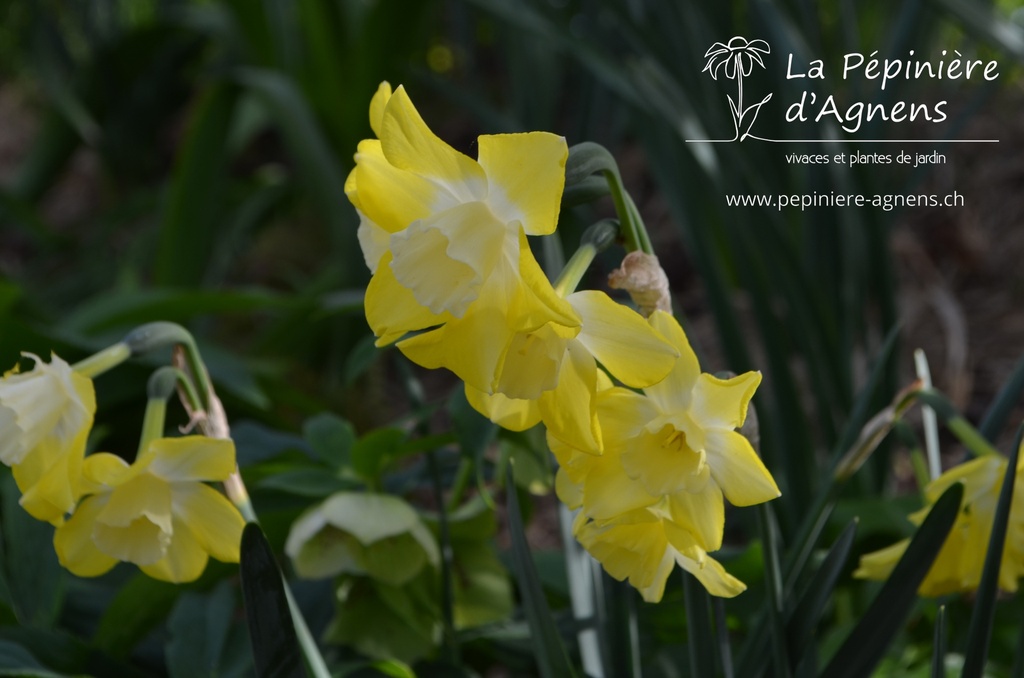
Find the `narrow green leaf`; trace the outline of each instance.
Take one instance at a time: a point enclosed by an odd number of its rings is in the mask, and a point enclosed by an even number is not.
[[[770,505],[765,503],[757,506],[759,531],[764,544],[765,576],[768,593],[766,603],[768,607],[769,635],[771,640],[772,660],[776,678],[784,678],[791,674],[788,653],[785,641],[785,628],[783,619],[785,599],[780,568],[780,545],[777,525]]]
[[[224,205],[227,152],[226,144],[238,91],[232,84],[218,83],[209,87],[202,95],[194,111],[174,172],[161,225],[154,275],[157,282],[165,285],[196,286],[201,283],[218,233],[218,221]]]
[[[962,484],[958,483],[951,486],[936,502],[908,546],[902,557],[868,609],[832,658],[822,674],[834,678],[857,678],[868,675],[877,664],[903,624],[916,599],[918,588],[930,569],[958,515],[964,490]]]
[[[17,503],[20,496],[12,476],[5,473],[3,478],[2,531],[7,580],[15,614],[22,625],[50,628],[57,620],[65,594],[65,577],[52,546],[53,528],[48,524],[35,520]]]
[[[510,464],[507,471],[510,482],[506,485],[508,521],[514,570],[523,601],[524,610],[529,624],[536,659],[542,678],[576,677],[576,673],[569,660],[549,608],[526,540],[518,498],[513,479],[513,470]]]
[[[808,652],[814,652],[813,639],[822,613],[832,597],[836,583],[846,563],[856,533],[857,521],[852,521],[839,536],[808,585],[792,607],[788,615],[786,631],[789,652],[791,657],[799,657],[801,663],[808,660]]]
[[[235,596],[228,582],[222,582],[208,596],[190,592],[181,597],[168,621],[170,638],[166,646],[167,664],[171,678],[191,678],[197,676],[216,676],[223,670],[222,661],[235,608]]]
[[[140,572],[119,589],[117,594],[106,608],[91,643],[116,658],[126,658],[133,648],[160,623],[166,618],[181,591],[181,587],[171,583],[155,580]]]
[[[704,587],[692,574],[682,571],[687,634],[687,648],[689,660],[690,676],[715,676],[714,659],[715,640],[710,619],[709,597]]]
[[[21,678],[62,678],[65,674],[60,674],[52,671],[43,666],[27,649],[11,641],[5,640],[0,640],[0,675],[7,676],[17,676]]]
[[[240,565],[241,583],[253,653],[256,676],[260,678],[297,678],[306,676],[296,632],[291,616],[283,579],[269,544],[259,526],[250,522],[243,530]]]
[[[996,599],[998,594],[998,583],[1017,474],[1017,464],[1021,445],[1024,440],[1024,424],[1020,424],[1008,461],[994,516],[992,530],[989,540],[981,580],[977,590],[969,628],[962,675],[966,678],[980,677],[984,672],[989,646],[992,638]]]
[[[978,430],[987,440],[994,441],[1001,432],[1013,408],[1017,404],[1024,389],[1024,357],[1022,357],[1003,384],[987,410]]]
[[[936,615],[933,646],[932,667],[931,678],[945,678],[946,635],[945,626],[946,609],[945,605],[940,605]]]

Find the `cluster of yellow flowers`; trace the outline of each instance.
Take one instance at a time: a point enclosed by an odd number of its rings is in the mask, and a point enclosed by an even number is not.
[[[365,296],[366,317],[381,346],[396,343],[405,356],[423,367],[449,369],[464,381],[469,403],[494,422],[516,431],[544,422],[550,446],[559,461],[558,494],[571,507],[581,509],[574,528],[579,541],[616,579],[629,579],[649,601],[659,600],[674,562],[697,576],[714,595],[734,596],[745,588],[706,553],[720,548],[724,526],[723,495],[736,505],[756,504],[779,496],[778,487],[746,439],[737,432],[761,375],[754,371],[726,381],[702,373],[680,325],[667,313],[655,312],[648,320],[599,291],[560,292],[547,280],[531,251],[526,236],[552,235],[557,225],[568,154],[565,138],[541,132],[479,136],[477,161],[451,148],[428,129],[403,88],[382,83],[370,104],[370,124],[377,138],[361,141],[345,191],[360,215],[359,240],[372,277]]]
[[[11,468],[21,495],[20,503],[32,517],[55,525],[54,545],[61,564],[76,575],[87,577],[102,575],[120,561],[135,563],[152,578],[173,582],[188,582],[200,577],[210,556],[226,562],[238,562],[243,519],[237,509],[221,494],[202,482],[225,480],[236,468],[233,442],[197,436],[149,440],[131,466],[113,453],[85,454],[96,408],[96,399],[92,380],[55,355],[48,364],[35,355],[25,354],[36,362],[33,370],[24,373],[8,372],[0,382],[0,461]]]

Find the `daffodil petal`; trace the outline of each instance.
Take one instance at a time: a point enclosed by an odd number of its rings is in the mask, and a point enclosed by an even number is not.
[[[583,502],[583,489],[581,484],[574,483],[566,472],[564,468],[559,468],[556,474],[555,481],[555,488],[557,497],[565,506],[571,510],[575,510],[581,506]]]
[[[535,400],[545,391],[549,391],[557,386],[562,361],[565,355],[568,342],[578,333],[578,328],[572,328],[552,323],[548,323],[532,332],[522,332],[514,334],[500,366],[500,373],[495,389],[508,397],[523,400]]]
[[[616,387],[599,392],[596,398],[598,416],[601,426],[603,440],[607,450],[623,451],[633,444],[633,439],[642,434],[648,422],[657,417],[657,411],[652,401],[645,396],[621,387]]]
[[[371,279],[366,290],[364,305],[368,324],[378,338],[376,346],[385,346],[395,342],[410,332],[438,325],[452,318],[448,313],[436,314],[420,304],[409,290],[398,283],[390,266],[392,256],[389,251],[380,261],[376,272]]]
[[[103,502],[93,498],[86,498],[68,520],[56,529],[54,536],[54,545],[60,564],[74,574],[81,577],[93,577],[101,575],[112,569],[119,560],[104,553],[97,548],[93,540],[93,530],[97,515],[103,506]]]
[[[596,415],[596,408],[593,401],[597,383],[597,367],[592,355],[578,342],[572,339],[567,344],[558,379],[558,385],[554,390],[543,393],[538,401],[541,417],[551,434],[578,449],[598,454],[603,448],[600,424]]]
[[[235,446],[232,440],[193,435],[177,438],[160,438],[152,442],[146,452],[153,456],[149,468],[151,473],[168,481],[213,481],[224,480],[235,471]]]
[[[697,357],[680,325],[672,315],[663,311],[655,311],[648,319],[652,327],[674,347],[679,355],[672,369],[664,379],[653,385],[644,389],[645,394],[652,399],[663,412],[686,411],[690,406],[693,390],[701,373]]]
[[[201,547],[213,557],[223,562],[238,562],[241,537],[245,522],[238,510],[226,497],[209,486],[198,483],[187,483],[174,487],[173,494],[174,514],[187,524]]]
[[[853,573],[854,577],[863,579],[880,580],[886,579],[902,556],[910,542],[910,539],[905,539],[890,546],[861,556],[858,567]]]
[[[83,465],[83,479],[88,484],[90,493],[96,492],[103,487],[112,487],[121,481],[130,467],[126,461],[117,455],[106,453],[98,453],[87,456]]]
[[[583,506],[587,515],[599,522],[609,520],[626,513],[651,506],[660,501],[662,496],[650,495],[641,483],[628,477],[624,472],[617,456],[607,453],[595,458],[583,484]]]
[[[486,196],[487,179],[478,163],[446,144],[429,129],[413,105],[403,87],[399,86],[388,100],[382,120],[379,135],[385,157],[395,167],[416,173],[433,182],[448,192],[459,202],[470,202],[482,199]]]
[[[127,528],[141,516],[145,516],[148,521],[167,533],[171,532],[171,488],[167,482],[151,474],[140,474],[114,488],[110,493],[108,502],[98,517],[99,523],[118,528]],[[108,554],[120,557],[117,553],[103,548]],[[136,526],[132,529],[144,530],[144,526]],[[137,561],[130,558],[120,559]]]
[[[82,467],[88,429],[82,429],[69,444],[63,444],[56,437],[47,437],[20,463],[13,466],[13,476],[22,494],[19,503],[34,518],[57,525],[63,522],[65,514],[71,511],[82,492]]]
[[[716,483],[707,483],[701,492],[676,492],[668,497],[668,508],[672,521],[681,528],[690,532],[704,551],[713,551],[721,549],[725,520],[723,493]]]
[[[563,137],[544,132],[531,132],[518,134],[484,135],[479,137],[479,163],[486,173],[489,185],[488,203],[504,223],[519,222],[528,235],[547,235],[553,233],[557,224],[565,176],[565,165],[568,155],[567,143]]]
[[[744,583],[728,573],[718,561],[708,556],[701,565],[690,559],[680,555],[675,559],[683,569],[696,577],[710,594],[718,597],[729,598],[735,597],[747,589]]]
[[[397,168],[388,162],[383,153],[381,142],[374,140],[364,140],[359,144],[355,158],[357,164],[347,186],[348,198],[373,222],[388,233],[397,233],[417,220],[424,219],[440,209],[457,204],[440,191],[435,184],[413,173]]]
[[[614,301],[603,292],[595,291],[581,291],[568,296],[569,303],[582,320],[582,328],[577,338],[613,375],[628,386],[636,388],[647,387],[665,378],[675,365],[679,352],[671,345],[635,311]]]
[[[141,565],[140,569],[152,578],[173,583],[185,583],[197,580],[204,570],[208,561],[208,555],[194,536],[185,522],[175,519],[173,535],[164,557],[153,564]]]
[[[371,127],[375,134],[379,137],[381,133],[385,109],[392,95],[392,89],[389,82],[382,81],[371,100],[369,111],[369,119]]]
[[[472,387],[485,392],[493,391],[496,368],[511,340],[512,334],[507,327],[501,309],[487,304],[469,311],[463,318],[453,318],[440,328],[411,337],[400,342],[397,346],[407,358],[428,369],[447,368]]]
[[[711,469],[712,476],[721,488],[729,502],[737,506],[749,506],[777,498],[781,494],[774,480],[746,438],[735,431],[717,429],[708,431],[706,439],[707,451],[707,462]]]
[[[651,495],[673,494],[679,491],[702,491],[712,473],[703,454],[688,447],[682,432],[663,430],[656,434],[645,432],[635,438],[632,446],[621,454],[622,465],[628,475],[639,480]]]
[[[466,384],[465,389],[467,400],[474,409],[505,429],[513,431],[524,431],[538,424],[541,419],[540,411],[535,400],[523,400],[510,398],[500,393],[489,395]]]
[[[748,405],[761,380],[761,373],[752,371],[729,379],[720,379],[707,373],[701,374],[693,391],[691,415],[704,428],[724,428],[731,429],[740,427],[745,421]]]
[[[396,280],[411,291],[419,303],[436,313],[447,311],[460,318],[477,298],[484,278],[498,266],[506,238],[505,227],[496,223],[489,209],[482,203],[474,202],[456,206],[413,223],[407,228],[390,236],[390,247],[393,257],[391,264]]]

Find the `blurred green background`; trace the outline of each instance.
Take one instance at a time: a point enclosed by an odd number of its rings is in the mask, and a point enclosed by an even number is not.
[[[1021,87],[1024,11],[1012,0],[661,2],[654,0],[348,0],[3,0],[0,4],[0,364],[10,366],[24,349],[78,359],[144,322],[171,319],[195,332],[238,434],[239,454],[272,542],[280,549],[289,523],[317,492],[265,478],[308,466],[295,441],[309,420],[326,410],[349,420],[360,434],[397,421],[422,421],[448,397],[454,381],[407,368],[393,351],[375,350],[360,305],[368,275],[355,236],[358,220],[342,190],[357,142],[371,135],[366,113],[379,81],[405,85],[432,130],[473,157],[478,134],[543,129],[612,149],[670,277],[679,313],[708,371],[761,369],[766,379],[757,397],[762,455],[784,493],[774,508],[784,546],[795,541],[808,508],[824,488],[831,462],[848,449],[866,420],[912,378],[909,350],[926,349],[937,385],[1003,450],[1020,380],[1024,317]],[[994,146],[935,144],[948,164],[915,172],[875,167],[805,167],[786,163],[784,151],[816,152],[813,144],[686,144],[685,139],[729,137],[729,84],[701,72],[707,47],[735,35],[768,40],[773,51],[748,87],[787,103],[808,85],[785,79],[785,58],[822,59],[834,69],[848,52],[933,55],[944,49],[1000,62],[1000,77],[992,82],[913,81],[892,92],[833,77],[817,87],[847,101],[950,100],[943,126],[867,124],[861,134],[878,138],[999,138]],[[40,648],[57,636],[81,653],[132,659],[136,671],[187,675],[162,658],[175,649],[144,635],[115,640],[101,611],[125,580],[73,584],[52,565],[26,572],[18,557],[47,559],[48,535],[22,525],[6,496],[3,517],[6,577],[32,601],[0,614],[0,639]],[[854,514],[861,519],[854,554],[881,547],[910,532],[903,516],[918,506],[905,450],[920,446],[910,426],[879,450],[845,492],[826,531],[829,543]],[[834,191],[853,193],[964,193],[964,208],[768,210],[725,206],[725,193],[790,194]],[[132,450],[141,417],[146,366],[135,365],[100,380],[97,447]],[[663,605],[640,610],[645,675],[685,675],[685,632],[678,585]],[[752,512],[731,515],[734,568],[752,590],[726,607],[739,643],[764,595]],[[829,605],[817,638],[828,657],[878,588],[846,578]],[[556,609],[567,601],[551,496],[536,499],[534,545],[555,560],[545,581]],[[548,266],[574,250],[583,227],[612,209],[607,201],[563,211],[559,241],[537,252]],[[481,641],[469,664],[531,673],[530,653],[520,641]],[[891,675],[906,675],[929,662],[930,625],[923,624],[899,640],[890,651]],[[992,656],[997,674],[1011,665],[1022,606],[1012,599],[1001,605]],[[758,133],[778,139],[840,134],[836,125],[788,126],[779,109],[763,110]],[[176,594],[154,585],[145,631],[185,614]],[[219,573],[193,588],[201,601],[217,601]],[[54,671],[122,675],[69,659]],[[600,258],[590,284],[599,287],[621,251]],[[425,403],[402,386],[410,377],[423,382]],[[321,604],[311,608],[315,628],[331,613]],[[962,455],[951,439],[942,448],[950,463]],[[963,611],[953,605],[950,624],[955,637]]]

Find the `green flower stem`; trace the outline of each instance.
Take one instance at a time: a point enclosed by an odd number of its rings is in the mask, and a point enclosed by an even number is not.
[[[163,437],[166,416],[167,402],[166,398],[157,397],[150,398],[147,402],[137,454],[137,458],[141,457],[153,441]]]
[[[770,629],[774,675],[779,678],[791,675],[784,631],[784,615],[785,597],[779,558],[780,548],[777,529],[771,508],[766,502],[757,506],[758,524],[764,546],[765,575],[768,593]]]
[[[98,352],[93,355],[74,364],[71,368],[86,377],[93,378],[119,365],[132,356],[131,348],[125,342],[120,342]]]
[[[586,271],[598,253],[610,245],[614,240],[618,232],[618,222],[609,219],[597,222],[588,228],[582,236],[580,246],[565,265],[554,285],[555,292],[563,298],[575,291]]]
[[[915,395],[919,400],[934,409],[934,410],[958,440],[974,454],[980,456],[995,454],[1000,454],[985,437],[966,420],[962,416],[942,393],[934,389],[922,389]]]
[[[314,678],[332,678],[332,674],[328,668],[316,642],[287,583],[282,574],[285,594],[299,643],[305,657],[308,667]]]
[[[122,342],[130,348],[132,355],[138,355],[169,346],[181,346],[184,351],[186,363],[196,384],[203,411],[209,411],[209,396],[212,387],[206,370],[193,337],[185,328],[177,324],[162,321],[139,326],[127,334]]]
[[[450,493],[449,499],[446,505],[447,512],[454,512],[460,505],[466,489],[473,476],[473,463],[470,459],[464,458],[460,461]]]
[[[616,211],[622,224],[622,232],[627,252],[640,250],[648,254],[654,255],[652,246],[644,224],[634,203],[626,191],[622,181],[621,176],[616,167],[615,171],[605,169],[603,173],[609,184]]]

